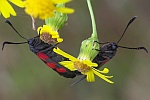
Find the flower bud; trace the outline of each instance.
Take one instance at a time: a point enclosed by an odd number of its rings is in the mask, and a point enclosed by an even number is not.
[[[59,12],[55,11],[55,13],[54,17],[52,17],[45,19],[46,26],[47,25],[51,27],[52,27],[52,29],[56,31],[57,30],[61,29],[65,24],[68,18],[67,14],[66,14]],[[57,7],[62,8],[65,8],[65,4],[57,4],[56,8]]]

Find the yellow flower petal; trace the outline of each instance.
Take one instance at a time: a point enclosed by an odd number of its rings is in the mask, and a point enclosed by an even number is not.
[[[107,74],[108,72],[109,74],[109,69],[108,68],[104,68],[102,71],[95,69],[97,71],[101,73]]]
[[[104,70],[100,73],[108,73],[109,71],[109,69],[108,68],[104,68]]]
[[[54,35],[59,36],[57,31],[51,31],[52,33],[50,34]]]
[[[95,74],[99,77],[106,81],[107,82],[112,84],[115,83],[105,77],[105,75],[103,75],[95,70],[95,68],[92,68],[92,70],[94,73]],[[111,77],[112,77],[112,76],[111,75]]]
[[[54,48],[53,51],[58,54],[63,56],[64,57],[69,58],[69,60],[73,61],[77,61],[77,58],[74,57],[66,53],[57,47],[58,48]]]
[[[38,27],[37,32],[39,35],[40,33],[40,32],[42,28],[43,27]]]
[[[77,70],[74,68],[74,63],[70,61],[63,61],[58,63],[60,64],[72,71],[73,71]]]
[[[16,13],[12,7],[9,3],[8,1],[9,1],[18,6],[19,7],[23,7],[23,1],[21,0],[0,0],[0,13],[6,18],[10,17],[10,15],[16,16]]]
[[[56,35],[54,31],[51,31],[50,33],[52,36],[52,38],[59,38],[58,32]]]
[[[58,12],[67,13],[65,14],[70,14],[74,13],[74,9],[70,8],[55,8]]]
[[[52,0],[55,4],[64,3],[70,2],[72,0]]]
[[[59,43],[63,41],[63,39],[61,38],[57,38],[57,40]]]
[[[23,8],[24,6],[24,2],[21,0],[8,0],[17,6]]]
[[[100,73],[101,73],[105,74],[109,72],[109,69],[105,68],[103,68],[105,69],[101,71],[97,69],[93,68],[94,70]],[[107,78],[112,78],[114,76],[109,76],[103,75]]]
[[[113,78],[113,76],[107,76],[105,75],[106,78]]]
[[[90,71],[86,73],[87,77],[86,75],[86,80],[89,82],[94,82],[95,80],[94,73],[91,71]]]
[[[16,13],[12,7],[8,2],[9,1],[3,0],[1,1],[0,2],[0,11],[5,18],[11,17],[10,16],[10,14],[14,16],[16,16]]]
[[[93,63],[89,60],[83,60],[82,62],[90,67],[93,67],[91,66],[97,67],[99,65],[97,63]]]

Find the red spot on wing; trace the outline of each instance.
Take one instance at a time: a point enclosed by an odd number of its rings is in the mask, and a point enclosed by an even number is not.
[[[37,55],[41,60],[46,61],[46,59],[50,58],[45,54],[41,52],[40,52],[38,53],[37,54]]]
[[[105,61],[101,64],[104,64],[108,62],[110,60],[108,59],[104,60]]]
[[[57,68],[56,64],[54,63],[56,62],[47,62],[47,59],[50,59],[47,55],[41,52],[40,52],[36,54],[38,55],[37,56],[46,63],[47,66],[53,69],[54,69],[59,73],[65,73],[66,71],[66,69],[64,68]]]
[[[53,62],[47,62],[46,65],[51,68],[54,69],[56,68],[56,64]]]
[[[66,69],[62,68],[56,68],[56,71],[60,73],[65,73],[66,71]]]

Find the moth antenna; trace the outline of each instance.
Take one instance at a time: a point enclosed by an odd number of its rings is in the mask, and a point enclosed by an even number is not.
[[[131,18],[126,27],[122,35],[118,41],[117,40],[117,45],[123,37],[128,28],[131,24],[137,17],[138,16],[133,16],[135,17]]]
[[[4,22],[11,26],[12,29],[22,38],[26,40],[28,40],[28,39],[22,36],[15,28],[10,21],[7,20]]]
[[[21,43],[17,42],[19,43],[15,42],[9,42],[5,41],[7,42],[3,42],[2,49],[3,51],[5,44],[24,44],[29,42],[19,42]]]
[[[144,50],[148,53],[148,50],[144,47],[138,47],[134,48],[121,46],[119,46],[117,47],[128,49],[132,49],[139,50],[143,49]]]

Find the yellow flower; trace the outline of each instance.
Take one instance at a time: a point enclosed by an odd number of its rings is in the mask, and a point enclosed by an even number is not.
[[[0,12],[4,17],[5,18],[9,18],[10,16],[11,15],[16,16],[16,13],[12,7],[9,3],[8,0],[0,0]],[[9,1],[19,7],[24,7],[24,4],[22,0],[9,0]]]
[[[80,60],[66,53],[58,48],[54,48],[53,51],[58,54],[63,56],[69,59],[71,61],[65,61],[59,62],[60,64],[72,71],[78,70],[79,71],[83,74],[86,75],[86,80],[89,82],[94,82],[95,80],[94,74],[101,78],[107,82],[110,83],[115,83],[111,81],[107,78],[111,78],[114,76],[108,76],[102,75],[107,73],[110,71],[106,68],[105,67],[103,71],[98,70],[95,68],[93,68],[98,66],[97,63],[93,63],[89,60]]]
[[[70,8],[62,7],[64,8],[60,7],[56,7],[56,4],[65,3],[72,1],[70,0],[41,0],[43,1],[39,0],[25,0],[25,12],[30,15],[34,17],[35,18],[40,17],[38,18],[45,19],[51,17],[55,16],[54,15],[55,10],[56,11],[69,14],[74,12],[74,10]]]
[[[37,30],[39,35],[40,35],[40,39],[46,43],[50,44],[54,44],[59,43],[63,41],[63,39],[59,37],[59,35],[57,31],[53,31],[51,27],[47,25],[43,25],[43,27],[39,27]]]

